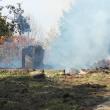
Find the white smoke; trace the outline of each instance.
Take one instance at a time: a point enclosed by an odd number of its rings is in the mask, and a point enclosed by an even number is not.
[[[44,35],[44,39],[46,37],[48,37],[48,35],[45,35],[47,33],[54,27],[57,34],[58,32],[59,34],[59,23],[64,11],[68,11],[70,9],[71,5],[72,4],[74,0],[4,0],[1,2],[0,3],[6,5],[6,4],[10,4],[15,5],[16,3],[20,3],[22,4],[22,8],[23,8],[25,12],[25,16],[29,16],[30,18],[30,23],[35,25],[32,25],[32,29],[35,29],[31,31],[33,31],[33,32],[32,36],[33,34],[35,37],[35,33],[39,30],[37,30],[38,26],[42,27],[42,28]]]
[[[51,49],[52,50],[48,51],[49,55],[47,55],[47,60],[45,62],[52,65],[57,68],[57,67],[68,68],[74,67],[79,68],[83,68],[91,66],[93,63],[99,60],[101,60],[109,56],[110,54],[110,8],[109,3],[110,5],[110,0],[78,0],[69,12],[64,14],[64,16],[62,20],[60,30],[61,28],[61,36],[57,38],[56,39],[51,45]]]
[[[17,3],[21,3],[21,5],[24,10],[24,14],[26,17],[27,15],[30,20],[29,22],[31,26],[31,30],[32,29],[30,34],[28,34],[32,37],[36,38],[38,41],[43,42],[45,47],[47,47],[50,43],[51,42],[53,41],[56,36],[59,36],[60,32],[60,21],[62,17],[64,12],[66,12],[70,10],[71,6],[74,2],[76,0],[2,0],[1,2],[0,0],[0,5],[5,5],[3,6],[10,5],[16,5]],[[4,10],[4,14],[6,15],[8,14],[7,10]]]

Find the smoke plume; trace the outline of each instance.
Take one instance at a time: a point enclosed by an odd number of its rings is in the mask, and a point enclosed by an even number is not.
[[[54,68],[84,68],[89,67],[97,61],[108,57],[110,54],[110,29],[109,31],[110,25],[110,6],[109,8],[110,1],[108,0],[78,0],[69,12],[64,13],[64,15],[61,21],[60,30],[61,35],[54,40],[55,41],[51,43],[51,48],[47,50],[47,54],[48,53],[46,56],[45,63],[53,65]]]
[[[45,0],[47,1],[41,0],[32,0],[27,2],[27,0],[24,0],[22,3],[23,8],[25,11],[25,16],[29,15],[30,17],[30,23],[32,31],[31,30],[30,36],[32,36],[44,44],[48,45],[46,48],[45,52],[44,63],[46,65],[51,65],[48,67],[59,68],[85,68],[90,67],[96,62],[106,58],[109,57],[110,51],[110,39],[109,35],[110,35],[109,29],[110,25],[110,6],[109,8],[110,1],[108,0],[65,0]],[[7,0],[6,4],[7,3],[14,0]],[[75,4],[73,4],[74,2],[75,1]]]

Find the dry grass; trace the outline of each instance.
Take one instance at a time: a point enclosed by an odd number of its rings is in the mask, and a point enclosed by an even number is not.
[[[95,73],[84,75],[68,76],[60,75],[51,77],[51,79],[47,78],[39,79],[35,79],[29,76],[29,73],[23,73],[19,72],[13,73],[1,72],[0,75],[0,110],[93,110],[94,107],[110,99],[110,74],[100,73]]]

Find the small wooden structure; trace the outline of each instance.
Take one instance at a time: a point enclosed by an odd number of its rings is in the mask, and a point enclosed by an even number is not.
[[[42,46],[38,45],[34,46],[29,46],[23,49],[22,52],[22,68],[31,68],[36,69],[37,68],[38,69],[42,67],[43,65],[44,52],[44,48],[43,50]],[[26,63],[30,63],[26,61],[30,60],[31,64],[30,67],[25,66],[28,64]]]

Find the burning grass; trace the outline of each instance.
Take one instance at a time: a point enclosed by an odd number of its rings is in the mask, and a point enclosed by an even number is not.
[[[94,107],[104,102],[109,100],[110,96],[110,74],[95,73],[83,75],[67,76],[61,75],[57,77],[45,78],[36,79],[29,76],[29,72],[27,72],[27,74],[19,72],[16,72],[12,74],[5,71],[4,74],[2,71],[0,74],[0,110],[93,110]]]

